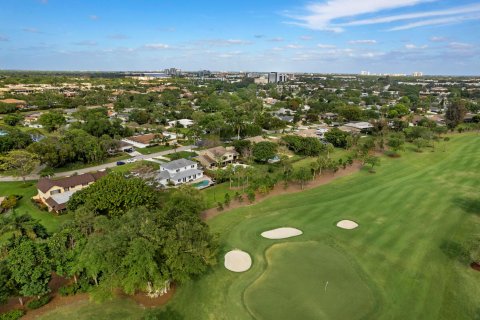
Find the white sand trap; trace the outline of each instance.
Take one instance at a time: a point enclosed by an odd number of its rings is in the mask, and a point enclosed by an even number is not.
[[[300,230],[295,228],[287,227],[283,227],[281,228],[274,229],[267,231],[263,232],[262,231],[261,236],[268,239],[283,239],[298,236],[304,233]]]
[[[251,258],[249,254],[243,251],[239,250],[235,250],[229,251],[225,256],[224,266],[229,270],[235,272],[244,272],[248,270],[251,266],[252,262]]]
[[[349,220],[342,220],[338,222],[336,226],[343,229],[347,229],[349,230],[354,229],[358,227],[358,224],[356,222]]]

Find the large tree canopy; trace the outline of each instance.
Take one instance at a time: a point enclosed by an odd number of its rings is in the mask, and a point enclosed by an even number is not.
[[[151,187],[146,184],[144,180],[137,178],[125,178],[123,175],[112,173],[101,179],[94,184],[75,193],[70,199],[67,205],[68,210],[74,211],[82,205],[99,215],[116,216],[122,215],[130,209],[135,207],[144,206],[148,208],[156,208],[160,205],[158,193]]]

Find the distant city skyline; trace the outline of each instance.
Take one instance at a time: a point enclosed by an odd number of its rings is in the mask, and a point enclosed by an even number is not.
[[[41,70],[76,70],[103,71],[160,70],[173,67],[185,70],[308,72],[317,73],[341,73],[358,74],[365,71],[375,74],[391,73],[408,74],[419,72],[430,75],[480,75],[480,5],[479,1],[403,0],[257,1],[179,1],[129,0],[114,2],[102,0],[19,0],[2,2],[0,14],[0,69]]]

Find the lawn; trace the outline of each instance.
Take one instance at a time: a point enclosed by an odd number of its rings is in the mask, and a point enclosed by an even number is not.
[[[109,171],[120,173],[127,173],[132,171],[133,170],[142,166],[149,166],[151,167],[155,170],[159,170],[160,165],[157,163],[149,161],[144,160],[131,163],[127,163],[123,165],[117,166],[114,167],[109,169]]]
[[[114,300],[99,304],[83,300],[84,301],[79,301],[65,307],[60,307],[49,313],[43,316],[40,316],[39,319],[46,320],[62,319],[77,320],[81,320],[94,319],[99,320],[122,319],[128,320],[141,319],[147,314],[146,310],[137,305],[134,301],[126,299],[114,299]]]
[[[160,152],[173,149],[173,147],[171,146],[160,145],[156,146],[143,148],[135,148],[137,149],[135,150],[144,155],[148,155],[154,153]]]
[[[195,156],[197,156],[197,153],[193,152],[185,151],[178,151],[180,152],[173,153],[166,155],[164,156],[172,160],[183,158],[189,159]]]
[[[61,224],[63,222],[69,219],[69,215],[56,216],[48,212],[39,210],[31,200],[32,197],[37,194],[36,181],[29,181],[25,183],[21,182],[0,182],[0,195],[3,196],[15,194],[16,195],[22,195],[23,197],[19,202],[15,209],[17,213],[21,214],[25,213],[40,221],[46,228],[49,232],[53,232],[57,231]]]
[[[83,169],[86,168],[103,164],[108,163],[116,162],[121,160],[125,160],[131,158],[131,156],[125,153],[120,154],[113,157],[106,158],[106,159],[100,162],[91,163],[85,164],[87,163],[74,163],[58,168],[53,168],[53,172],[56,173],[64,172]],[[48,168],[44,170],[49,170]]]
[[[209,222],[212,229],[220,234],[221,252],[218,266],[201,278],[182,285],[168,306],[186,319],[362,319],[474,319],[479,317],[480,273],[468,267],[467,245],[478,234],[480,207],[480,164],[478,160],[479,136],[472,134],[454,136],[444,151],[417,153],[407,151],[398,159],[384,159],[376,174],[370,174],[365,170],[323,186],[300,193],[267,199],[258,205],[243,207],[220,215]],[[240,274],[227,271],[223,266],[223,254],[235,247],[250,252],[253,260],[252,269]],[[303,230],[304,234],[296,238],[274,241],[261,238],[260,232],[279,226],[291,226]],[[339,229],[334,224],[341,219],[356,220],[360,226],[354,230]],[[324,281],[329,281],[326,293]]]
[[[233,201],[236,191],[238,190],[230,190],[229,186],[229,182],[226,182],[201,190],[201,194],[202,193],[206,202],[207,208],[217,207],[218,201],[223,203],[225,198],[225,194],[228,193]],[[242,193],[241,189],[237,192]]]

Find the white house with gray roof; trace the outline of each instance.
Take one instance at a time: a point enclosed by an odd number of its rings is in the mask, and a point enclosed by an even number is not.
[[[156,180],[162,185],[166,186],[170,183],[178,185],[193,181],[203,177],[203,171],[198,168],[196,162],[190,160],[184,159],[178,159],[161,165],[159,172],[156,177]]]

